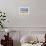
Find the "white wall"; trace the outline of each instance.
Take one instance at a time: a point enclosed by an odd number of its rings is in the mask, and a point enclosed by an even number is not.
[[[5,12],[6,12],[7,17],[8,21],[6,24],[7,27],[14,27],[10,30],[14,31],[12,30],[16,31],[20,31],[20,36],[28,33],[29,32],[30,34],[31,31],[46,31],[46,0],[0,0],[0,9]],[[29,7],[29,15],[25,16],[23,16],[19,15],[19,8],[22,7],[24,7],[22,6]],[[19,28],[13,28],[15,27],[21,27]],[[18,35],[16,33],[16,35],[18,39]],[[24,28],[23,29],[23,27],[24,27]],[[25,29],[25,27],[26,27],[26,28]],[[28,29],[28,27],[29,27],[29,28]],[[24,31],[24,32],[23,33],[23,31]],[[26,32],[25,33],[25,31],[26,31]],[[46,32],[45,32],[45,33],[46,33]]]
[[[3,11],[5,11],[9,22],[6,24],[6,26],[11,27],[24,27],[22,26],[27,27],[46,27],[46,0],[0,0],[0,9]],[[22,6],[29,7],[29,13],[30,11],[29,15],[25,16],[23,16],[19,15],[19,7],[24,7]]]

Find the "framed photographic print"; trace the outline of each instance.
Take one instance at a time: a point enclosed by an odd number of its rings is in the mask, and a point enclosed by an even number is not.
[[[29,8],[27,7],[20,7],[19,10],[19,14],[22,15],[28,15],[29,13]]]

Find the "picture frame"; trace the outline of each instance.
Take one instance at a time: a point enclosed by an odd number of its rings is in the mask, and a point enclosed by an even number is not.
[[[20,7],[19,10],[19,15],[25,16],[29,15],[29,7]]]

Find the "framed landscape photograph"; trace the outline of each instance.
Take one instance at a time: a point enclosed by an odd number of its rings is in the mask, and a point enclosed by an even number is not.
[[[19,14],[22,15],[28,15],[29,13],[29,8],[27,7],[20,7],[19,10]]]

